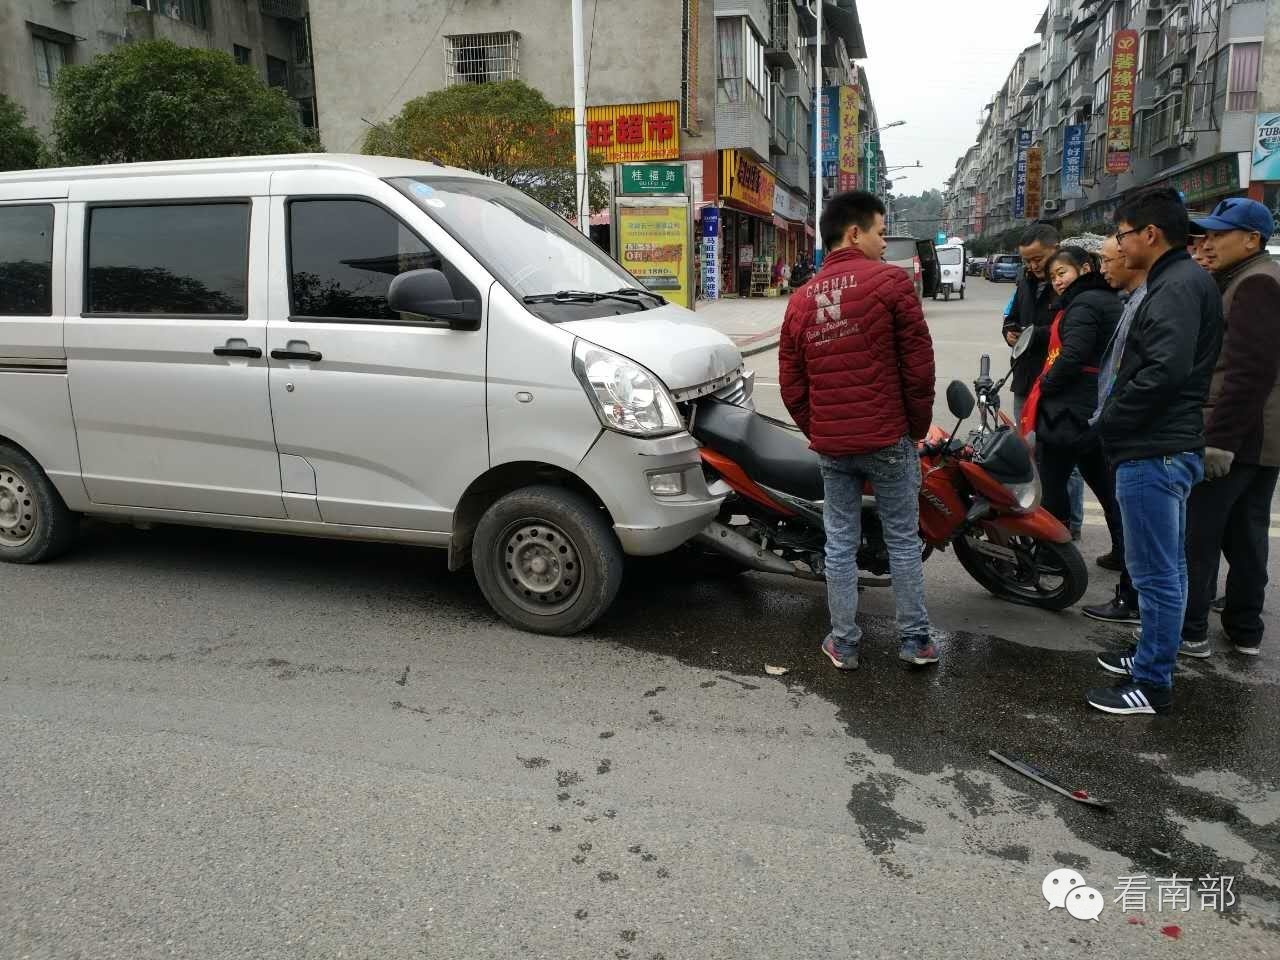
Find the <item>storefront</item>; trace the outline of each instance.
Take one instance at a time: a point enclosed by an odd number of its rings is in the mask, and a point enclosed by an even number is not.
[[[766,288],[778,248],[778,232],[774,222],[775,176],[745,152],[725,149],[720,155],[721,294],[747,296],[754,290],[760,292],[762,276]]]
[[[807,242],[811,233],[808,223],[808,199],[780,186],[775,190],[774,213],[774,222],[778,238],[776,257],[781,257],[785,264],[794,265],[802,254],[812,245]]]
[[[1233,196],[1242,196],[1249,192],[1249,188],[1241,185],[1249,180],[1249,155],[1242,153],[1226,153],[1169,174],[1164,174],[1141,186],[1117,195],[1063,218],[1059,226],[1063,235],[1074,235],[1084,232],[1108,233],[1112,231],[1115,211],[1123,201],[1142,190],[1158,187],[1171,187],[1181,192],[1187,207],[1192,213],[1206,213],[1221,200]]]

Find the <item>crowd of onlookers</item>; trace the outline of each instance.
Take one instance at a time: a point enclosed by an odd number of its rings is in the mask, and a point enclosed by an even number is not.
[[[1158,189],[1144,192],[1117,209],[1114,232],[1096,252],[1060,241],[1052,225],[1038,224],[1027,230],[1019,247],[1025,270],[1003,324],[1011,346],[1027,327],[1035,331],[1011,379],[1020,429],[1035,440],[1045,506],[1066,525],[1072,517],[1071,477],[1078,471],[1102,505],[1112,546],[1097,562],[1121,573],[1113,599],[1083,612],[1094,619],[1135,625],[1136,648],[1126,654],[1101,654],[1100,665],[1125,679],[1116,686],[1088,691],[1089,703],[1111,713],[1153,713],[1169,707],[1176,657],[1210,657],[1209,614],[1218,606],[1227,648],[1244,655],[1259,654],[1267,571],[1271,502],[1280,472],[1280,330],[1280,266],[1265,254],[1275,223],[1265,205],[1241,197],[1225,200],[1207,217],[1191,221],[1176,190]],[[1215,600],[1221,556],[1229,565],[1225,597]]]
[[[1086,692],[1088,704],[1114,714],[1151,714],[1169,709],[1177,656],[1210,657],[1208,622],[1223,555],[1230,567],[1220,613],[1227,648],[1250,657],[1260,652],[1272,498],[1280,471],[1280,266],[1265,253],[1275,223],[1265,205],[1244,198],[1228,199],[1193,224],[1177,191],[1152,188],[1123,203],[1115,213],[1114,232],[1094,249],[1061,240],[1052,225],[1040,223],[1027,230],[1018,249],[1024,268],[1004,317],[1005,338],[1018,347],[1011,383],[1018,426],[1035,447],[1045,505],[1064,525],[1079,526],[1082,509],[1073,476],[1088,484],[1101,504],[1112,545],[1097,563],[1121,574],[1111,601],[1084,609],[1087,617],[1136,626],[1133,650],[1099,655],[1098,664],[1123,680]],[[832,197],[819,224],[827,257],[816,277],[791,297],[781,335],[778,371],[783,401],[821,459],[824,482],[825,570],[832,627],[820,649],[838,670],[858,669],[861,631],[857,623],[857,564],[863,489],[873,482],[893,579],[902,660],[921,666],[939,659],[926,608],[918,527],[920,466],[915,444],[929,429],[934,397],[934,354],[922,307],[907,274],[882,259],[886,249],[884,203],[869,193],[854,191]]]

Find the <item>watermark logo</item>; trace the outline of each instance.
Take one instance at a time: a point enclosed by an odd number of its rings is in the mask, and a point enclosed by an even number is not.
[[[1064,907],[1070,915],[1080,920],[1091,920],[1096,922],[1104,907],[1105,900],[1099,891],[1087,885],[1083,876],[1075,870],[1063,868],[1050,872],[1042,882],[1042,893],[1051,910]]]

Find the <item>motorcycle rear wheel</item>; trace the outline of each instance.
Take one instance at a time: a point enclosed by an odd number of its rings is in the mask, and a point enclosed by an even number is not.
[[[962,566],[976,581],[993,594],[1003,599],[1055,611],[1066,609],[1079,601],[1088,588],[1088,568],[1075,545],[1015,536],[1002,542],[991,542],[982,530],[974,530],[954,541],[955,553]],[[1011,551],[1013,558],[999,557],[983,551],[984,547]]]

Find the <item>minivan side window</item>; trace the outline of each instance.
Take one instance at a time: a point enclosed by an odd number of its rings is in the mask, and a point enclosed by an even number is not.
[[[0,316],[50,316],[52,312],[52,264],[54,209],[52,205],[31,205],[27,206],[0,206]]]
[[[358,199],[295,199],[288,204],[291,316],[295,318],[401,323],[401,315],[390,309],[386,297],[393,278],[402,273],[423,268],[443,271],[458,300],[480,300],[475,287],[431,247],[390,212],[375,203]]]
[[[248,273],[250,206],[247,202],[213,202],[89,208],[86,313],[97,315],[164,315],[180,317],[242,317],[246,316]]]

